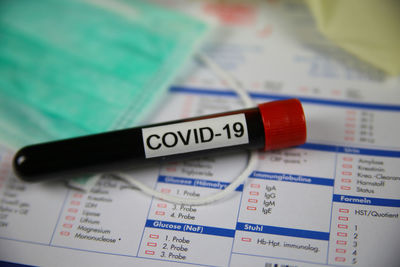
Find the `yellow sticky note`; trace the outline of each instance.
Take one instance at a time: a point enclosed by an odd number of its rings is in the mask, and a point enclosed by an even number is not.
[[[328,38],[343,48],[352,53],[361,59],[372,64],[377,67],[392,75],[400,74],[400,1],[396,0],[334,0],[330,1],[310,0],[305,0],[315,17],[319,30]]]

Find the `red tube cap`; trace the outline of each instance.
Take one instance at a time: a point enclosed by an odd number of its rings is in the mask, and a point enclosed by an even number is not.
[[[268,150],[279,149],[304,144],[306,140],[306,124],[304,112],[301,103],[298,99],[290,99],[288,100],[284,100],[276,101],[260,104],[258,106],[263,120],[265,136],[265,144],[264,151]]]

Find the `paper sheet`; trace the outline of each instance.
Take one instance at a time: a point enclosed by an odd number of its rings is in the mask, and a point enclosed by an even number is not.
[[[318,24],[320,31],[335,43],[349,51],[363,60],[370,63],[392,75],[399,75],[400,71],[400,49],[398,45],[400,41],[400,18],[398,15],[400,12],[400,2],[389,0],[377,1],[373,0],[353,1],[340,0],[332,1],[324,1],[306,0]]]
[[[305,108],[308,131],[308,142],[301,147],[259,154],[259,164],[246,183],[227,199],[205,206],[189,206],[175,205],[151,198],[111,177],[102,177],[88,193],[66,188],[63,181],[35,184],[27,184],[18,181],[11,172],[10,162],[13,153],[3,148],[0,155],[0,260],[9,262],[45,266],[196,266],[398,266],[400,259],[398,252],[400,245],[399,219],[400,205],[400,78],[387,79],[381,72],[364,65],[322,39],[316,32],[307,10],[295,2],[262,3],[255,7],[242,4],[230,10],[236,15],[226,15],[227,11],[218,4],[207,2],[184,2],[177,6],[190,14],[221,20],[224,26],[203,50],[240,81],[256,102],[292,97],[299,97]],[[214,193],[228,184],[246,166],[247,152],[228,155],[212,156],[132,171],[132,175],[160,191],[185,197],[196,197]],[[240,100],[209,70],[194,59],[174,85],[164,103],[149,121],[156,122],[241,108]],[[308,36],[301,40],[293,35]]]

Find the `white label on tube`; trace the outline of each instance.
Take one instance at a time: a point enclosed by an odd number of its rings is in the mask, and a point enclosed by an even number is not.
[[[191,121],[146,128],[142,129],[143,142],[145,151],[146,158],[150,158],[210,149],[224,147],[232,146],[249,143],[245,114],[238,114],[225,116],[200,120]]]

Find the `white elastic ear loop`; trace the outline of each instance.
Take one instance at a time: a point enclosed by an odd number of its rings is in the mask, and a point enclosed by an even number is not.
[[[202,53],[198,53],[197,55],[199,59],[213,71],[220,79],[224,81],[236,92],[246,108],[254,107],[254,103],[248,94],[234,79],[231,75],[221,68],[210,58],[206,55]]]
[[[149,195],[162,200],[178,204],[197,205],[204,205],[216,201],[225,197],[235,190],[239,185],[243,183],[255,168],[257,163],[257,152],[253,151],[250,153],[248,162],[246,167],[238,177],[223,190],[215,194],[203,197],[191,199],[192,198],[186,198],[178,197],[159,192],[138,181],[126,173],[112,173],[116,176]],[[222,80],[226,81],[231,88],[238,94],[246,107],[252,107],[254,103],[244,89],[239,86],[231,76],[216,64],[209,57],[202,53],[198,53],[198,58],[205,64]]]
[[[186,198],[178,197],[159,192],[149,187],[133,178],[127,174],[123,173],[115,173],[115,175],[127,182],[131,185],[138,188],[145,193],[149,195],[165,201],[174,203],[178,204],[195,205],[202,205],[214,202],[225,197],[235,190],[241,184],[242,184],[255,168],[257,161],[257,152],[253,151],[250,154],[249,160],[247,165],[243,172],[231,183],[226,188],[219,192],[215,194],[203,197],[197,198]]]

